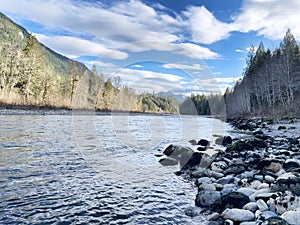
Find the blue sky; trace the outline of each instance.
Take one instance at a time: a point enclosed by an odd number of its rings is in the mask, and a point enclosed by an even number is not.
[[[195,93],[223,92],[228,86],[232,86],[242,75],[248,48],[252,45],[257,46],[262,40],[266,48],[273,50],[280,42],[289,27],[296,38],[300,40],[300,0],[294,0],[178,0],[161,0],[157,1],[147,0],[101,0],[97,1],[87,0],[0,0],[0,11],[35,35],[39,41],[60,53],[84,63],[89,67],[96,65],[99,73],[104,73],[106,77],[115,76],[120,76],[124,84],[128,85],[142,91],[171,91],[184,94]]]

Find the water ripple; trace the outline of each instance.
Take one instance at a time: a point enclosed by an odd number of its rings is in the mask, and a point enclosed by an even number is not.
[[[176,168],[165,168],[157,163],[157,159],[154,155],[158,149],[163,149],[168,143],[178,143],[187,141],[191,136],[182,133],[180,117],[172,116],[131,116],[127,118],[128,124],[124,126],[112,127],[114,123],[120,122],[123,118],[113,118],[109,115],[98,116],[44,115],[21,115],[15,116],[1,115],[0,122],[0,224],[93,224],[201,224],[202,219],[195,220],[185,215],[183,210],[194,204],[195,190],[193,186],[173,174]],[[157,128],[149,129],[157,125],[157,121],[167,129],[160,137],[153,137],[153,133]],[[191,125],[189,129],[196,139],[195,128]],[[189,122],[197,127],[196,119],[191,117]],[[133,141],[128,145],[128,131]],[[205,127],[210,122],[205,119]],[[185,122],[190,118],[184,118]]]

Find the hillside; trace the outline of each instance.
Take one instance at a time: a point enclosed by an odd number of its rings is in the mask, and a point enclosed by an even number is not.
[[[9,19],[4,14],[0,13],[0,46],[1,84],[0,100],[2,104],[21,105],[46,105],[56,107],[70,107],[71,105],[72,86],[72,80],[78,79],[83,73],[91,73],[84,64],[69,59],[57,53],[45,46],[39,43],[36,38],[29,33],[23,28]]]
[[[14,107],[44,107],[78,109],[90,109],[104,111],[110,111],[114,110],[121,111],[149,112],[160,113],[178,113],[178,103],[173,98],[153,96],[149,94],[138,95],[134,89],[121,85],[121,81],[119,77],[114,77],[104,80],[103,74],[98,74],[95,65],[91,71],[83,64],[61,55],[40,43],[33,35],[1,13],[0,14],[0,105]]]

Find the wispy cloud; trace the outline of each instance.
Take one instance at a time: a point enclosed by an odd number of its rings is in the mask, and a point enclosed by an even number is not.
[[[246,50],[236,49],[235,52],[240,53],[246,53]]]
[[[80,56],[101,56],[106,58],[117,59],[125,59],[129,56],[126,52],[107,48],[103,45],[87,40],[81,39],[76,37],[68,36],[57,36],[51,37],[41,34],[35,34],[35,35],[39,41],[49,46],[50,46],[56,51],[62,54]]]
[[[143,66],[138,64],[134,64],[136,65],[132,65],[131,68],[143,68]]]
[[[139,90],[155,91],[158,92],[162,91],[178,89],[182,89],[183,87],[179,84],[184,78],[178,75],[174,74],[162,73],[153,71],[145,70],[139,70],[128,68],[121,68],[117,70],[116,70],[114,74],[112,74],[112,77],[116,75],[120,77],[125,84]]]
[[[299,41],[300,37],[300,29],[299,25],[300,21],[300,1],[296,0],[283,1],[281,0],[245,0],[242,8],[240,13],[234,16],[236,30],[243,32],[256,31],[261,35],[271,39],[282,39],[284,35],[288,28],[290,28],[295,36]]]
[[[97,66],[101,67],[110,68],[116,68],[116,65],[115,65],[111,63],[107,63],[100,61],[89,61],[85,62],[88,63],[88,64]]]
[[[138,0],[118,1],[105,5],[100,2],[75,1],[67,0],[62,1],[52,0],[44,0],[46,1],[32,0],[23,1],[17,0],[11,0],[9,1],[0,1],[0,8],[7,12],[14,14],[20,19],[24,19],[32,21],[41,25],[48,31],[63,33],[64,32],[76,37],[89,36],[87,41],[95,43],[95,49],[91,43],[87,43],[87,50],[84,52],[81,46],[83,42],[76,46],[77,39],[72,47],[73,51],[69,47],[73,42],[65,43],[67,37],[60,37],[58,36],[41,40],[50,47],[60,51],[65,54],[72,54],[77,55],[77,53],[84,54],[102,54],[104,45],[106,49],[118,49],[118,52],[111,52],[104,57],[117,59],[122,59],[126,57],[123,51],[131,52],[156,51],[164,51],[182,55],[190,58],[209,59],[218,57],[218,54],[205,47],[191,43],[187,39],[182,37],[186,34],[189,21],[181,15],[174,14],[169,15],[165,7],[155,4],[152,6],[146,4]]]
[[[181,63],[167,63],[169,64],[165,64],[161,66],[168,69],[175,69],[192,70],[203,70],[204,67],[199,64],[194,64],[190,65]]]

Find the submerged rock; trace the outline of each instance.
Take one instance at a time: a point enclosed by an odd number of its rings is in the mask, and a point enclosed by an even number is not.
[[[205,139],[200,139],[197,144],[198,145],[200,145],[206,147],[210,145],[210,144],[209,140]]]
[[[195,217],[200,215],[201,211],[202,210],[198,207],[191,206],[189,207],[185,210],[185,214],[190,217]]]
[[[278,130],[286,130],[287,129],[286,126],[285,126],[282,125],[278,127]]]
[[[176,159],[170,158],[163,158],[159,160],[159,163],[164,166],[173,166],[178,165],[178,161]]]
[[[189,147],[185,147],[178,145],[174,145],[170,144],[164,151],[163,154],[172,158],[179,159],[177,160],[184,158],[188,158],[192,155],[194,151],[190,148]]]
[[[197,145],[197,141],[193,139],[188,142],[192,145]]]

